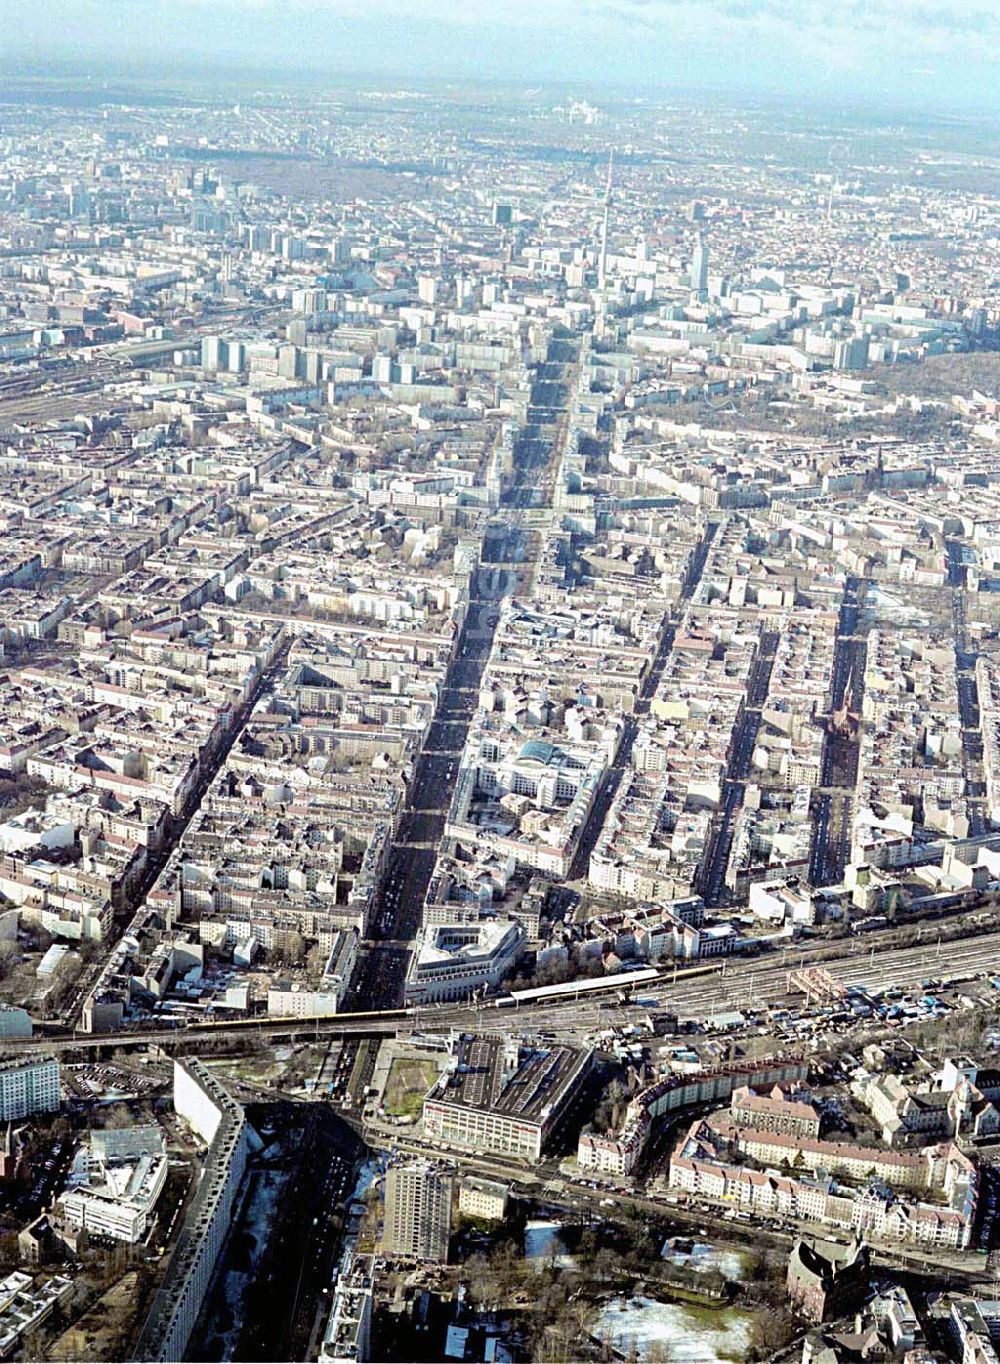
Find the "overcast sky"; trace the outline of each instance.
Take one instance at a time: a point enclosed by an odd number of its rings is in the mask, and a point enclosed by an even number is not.
[[[610,81],[671,89],[705,87],[730,91],[812,92],[823,98],[867,96],[874,103],[924,103],[932,113],[976,104],[1000,110],[1000,0],[729,0],[0,0],[0,54],[16,58],[156,61],[167,78],[181,65],[239,62],[276,71],[314,69],[416,79],[479,77],[524,80]]]

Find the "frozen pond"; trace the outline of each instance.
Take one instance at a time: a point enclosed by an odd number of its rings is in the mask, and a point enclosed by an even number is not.
[[[736,1250],[724,1250],[705,1243],[694,1242],[680,1238],[673,1238],[665,1243],[662,1250],[662,1258],[667,1262],[699,1272],[719,1271],[729,1281],[740,1282],[744,1276],[744,1259],[742,1253]]]
[[[745,1360],[749,1343],[749,1315],[730,1308],[714,1311],[689,1307],[681,1304],[658,1302],[645,1297],[617,1298],[606,1304],[599,1317],[595,1333],[598,1337],[609,1334],[613,1344],[627,1355],[635,1348],[641,1360],[654,1342],[661,1342],[668,1347],[670,1359],[678,1364],[722,1364]]]
[[[524,1250],[525,1258],[547,1260],[552,1258],[558,1267],[565,1268],[575,1266],[575,1258],[569,1254],[562,1236],[562,1224],[556,1221],[533,1219],[526,1223],[524,1235]]]

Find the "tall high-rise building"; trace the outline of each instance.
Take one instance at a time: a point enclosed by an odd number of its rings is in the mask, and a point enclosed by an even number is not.
[[[229,357],[229,348],[226,341],[218,336],[204,336],[201,342],[201,366],[207,372],[215,372],[227,368]]]
[[[298,346],[289,343],[278,347],[278,374],[283,377],[293,379],[298,376],[301,365],[301,356]]]
[[[690,286],[692,290],[697,292],[699,299],[707,297],[708,287],[708,249],[702,238],[698,237],[692,257],[690,276]]]
[[[18,1120],[37,1112],[49,1112],[57,1110],[60,1104],[60,1065],[53,1056],[16,1056],[0,1062],[0,1121]]]
[[[869,338],[865,335],[847,338],[843,338],[836,340],[834,347],[833,365],[835,370],[858,370],[865,369],[869,362]]]
[[[386,1176],[384,1217],[382,1242],[384,1255],[390,1259],[410,1259],[435,1263],[447,1262],[454,1180],[452,1175],[425,1161],[415,1160],[389,1167]]]

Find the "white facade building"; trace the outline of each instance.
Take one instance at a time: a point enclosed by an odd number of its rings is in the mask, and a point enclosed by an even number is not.
[[[60,1064],[54,1057],[34,1057],[30,1059],[15,1058],[0,1062],[0,1121],[16,1120],[38,1112],[54,1112],[60,1105]]]
[[[133,1358],[137,1360],[168,1361],[183,1359],[217,1263],[230,1231],[248,1156],[259,1140],[247,1121],[243,1109],[200,1062],[192,1059],[174,1062],[174,1111],[188,1122],[208,1146],[203,1174],[163,1279],[141,1333]]]
[[[463,999],[482,987],[497,988],[508,974],[516,961],[523,937],[521,926],[512,920],[485,920],[475,923],[425,926],[417,940],[406,981],[405,996],[407,1005]]]
[[[86,1230],[94,1236],[136,1244],[146,1233],[169,1171],[163,1131],[154,1124],[135,1128],[94,1133],[89,1144],[79,1153],[71,1178],[71,1185],[59,1200],[62,1216],[71,1227]]]

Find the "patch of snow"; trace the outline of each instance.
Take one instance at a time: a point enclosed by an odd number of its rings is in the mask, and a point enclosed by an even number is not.
[[[911,624],[930,625],[930,618],[917,608],[877,586],[869,586],[865,605],[887,615],[886,616],[904,620]]]
[[[599,1337],[608,1332],[615,1347],[629,1355],[635,1348],[640,1359],[644,1358],[655,1341],[668,1344],[671,1359],[680,1364],[718,1364],[745,1359],[749,1345],[749,1316],[729,1308],[714,1312],[692,1309],[680,1304],[658,1302],[645,1297],[617,1298],[606,1304],[599,1316],[595,1334]]]
[[[245,1269],[224,1268],[223,1292],[229,1329],[214,1332],[221,1346],[220,1360],[227,1361],[234,1359],[244,1321],[246,1296],[257,1276],[280,1199],[290,1178],[290,1171],[265,1170],[259,1173],[244,1212],[242,1223],[236,1227],[236,1234],[245,1239],[249,1267]],[[232,1255],[231,1244],[226,1253]]]
[[[690,1244],[690,1249],[681,1249],[669,1239],[664,1245],[661,1254],[663,1259],[670,1263],[704,1273],[715,1270],[731,1281],[740,1282],[744,1276],[744,1260],[741,1252],[733,1250],[723,1250],[708,1244],[694,1242]],[[689,1243],[681,1241],[686,1247]]]
[[[355,1185],[349,1201],[360,1200],[372,1185],[380,1170],[380,1162],[378,1158],[373,1158],[363,1163],[360,1167]]]
[[[552,1259],[557,1266],[563,1268],[575,1267],[576,1262],[575,1257],[567,1253],[565,1243],[562,1236],[562,1223],[541,1219],[533,1219],[526,1223],[524,1235],[524,1254],[527,1259]]]

